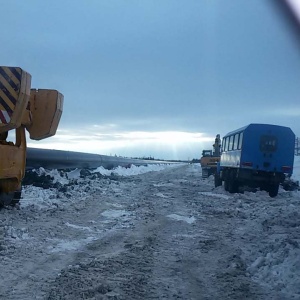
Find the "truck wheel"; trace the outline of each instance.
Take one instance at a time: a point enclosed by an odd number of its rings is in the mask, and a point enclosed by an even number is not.
[[[228,183],[228,189],[229,193],[238,193],[239,188],[239,184],[235,177],[236,173],[232,170],[228,175],[227,173]]]
[[[0,195],[0,207],[7,206],[11,204],[13,200],[14,194],[14,192],[6,193],[1,192]]]
[[[214,177],[214,181],[215,187],[223,186],[222,185],[222,180],[216,173]]]
[[[229,180],[227,177],[224,182],[224,187],[225,191],[229,191]]]
[[[228,189],[229,193],[238,193],[239,187],[239,185],[238,181],[234,180],[235,179],[230,179],[228,185]]]
[[[11,203],[12,207],[13,206],[17,205],[20,201],[22,192],[22,188],[19,189],[14,192],[14,194],[13,199]]]
[[[272,197],[272,198],[277,196],[278,195],[279,185],[280,184],[270,184],[268,188],[269,196]]]
[[[20,188],[14,192],[6,193],[0,193],[0,208],[9,205],[14,206],[19,203],[20,199],[21,199],[21,195],[22,189]]]

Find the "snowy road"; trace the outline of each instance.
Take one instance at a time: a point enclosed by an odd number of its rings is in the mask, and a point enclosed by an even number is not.
[[[1,263],[0,286],[0,299],[279,299],[300,299],[300,193],[280,191],[278,197],[272,199],[264,192],[228,195],[221,187],[214,189],[212,179],[202,180],[200,167],[196,165],[184,165],[177,167],[170,167],[159,171],[125,177],[114,174],[108,178],[80,179],[71,182],[66,179],[59,179],[65,185],[47,190],[30,186],[25,188],[21,209],[4,210],[0,211],[0,259]]]

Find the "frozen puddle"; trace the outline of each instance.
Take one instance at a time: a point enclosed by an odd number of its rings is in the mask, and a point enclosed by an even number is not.
[[[153,184],[154,187],[171,187],[175,185],[172,183],[160,183],[158,184]]]
[[[222,194],[218,194],[210,192],[199,192],[200,195],[209,196],[211,197],[223,199],[227,200],[232,198],[232,197]]]
[[[153,195],[161,198],[168,198],[168,196],[167,196],[162,193],[157,193]]]
[[[124,210],[107,210],[100,214],[103,216],[107,218],[111,218],[111,219],[123,217],[127,217],[131,214],[130,213]]]
[[[84,246],[88,244],[96,239],[95,237],[86,237],[88,238],[74,241],[69,241],[63,240],[57,244],[58,245],[51,247],[47,247],[50,248],[50,253],[53,253],[76,250],[80,249]]]
[[[124,221],[126,221],[130,219],[130,214],[128,211],[121,209],[109,209],[111,210],[107,210],[100,214],[104,217],[108,219],[101,222],[105,223],[109,223],[113,220],[118,219]]]
[[[177,221],[184,221],[188,223],[189,224],[191,224],[196,221],[195,217],[188,217],[182,216],[175,214],[171,214],[166,217],[168,217]]]
[[[193,239],[197,238],[197,239],[201,238],[201,239],[205,238],[209,238],[209,236],[204,230],[200,230],[200,232],[196,234],[174,234],[173,237],[176,238],[189,238]]]
[[[67,222],[66,224],[65,222],[66,226],[67,226],[72,228],[81,230],[86,231],[93,232],[93,231],[90,227],[80,226],[72,224],[71,224]]]

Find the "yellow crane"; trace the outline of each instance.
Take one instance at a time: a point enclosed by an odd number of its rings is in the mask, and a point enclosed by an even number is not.
[[[39,140],[55,135],[63,110],[63,95],[56,90],[44,89],[31,89],[31,75],[27,72],[18,67],[12,67],[0,66],[0,206],[9,205],[18,203],[21,195],[21,183],[25,173],[26,159],[26,138],[25,129],[29,132],[30,139]],[[8,141],[9,132],[15,131],[14,137],[15,141]]]

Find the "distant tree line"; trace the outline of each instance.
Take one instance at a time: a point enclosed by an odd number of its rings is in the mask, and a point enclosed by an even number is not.
[[[187,162],[196,163],[201,161],[198,159],[194,159],[191,161],[183,160],[167,159],[155,158],[151,156],[147,157],[148,156],[138,157],[128,157],[115,154],[113,155],[116,157],[130,159],[147,160],[155,161],[153,160],[159,161],[176,162]],[[112,156],[111,153],[110,156]]]
[[[155,158],[150,156],[148,157],[144,157],[146,156],[142,157],[132,157],[132,159],[147,160],[155,160]],[[161,158],[160,160],[162,160]]]
[[[197,158],[196,160],[195,158],[191,160],[191,163],[200,163],[200,159]]]
[[[155,161],[153,160],[160,161],[175,162],[185,162],[187,161],[180,160],[164,159],[159,158],[155,158],[151,156],[147,157],[143,156],[144,157],[131,157],[132,159],[147,160]]]

